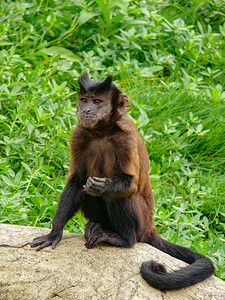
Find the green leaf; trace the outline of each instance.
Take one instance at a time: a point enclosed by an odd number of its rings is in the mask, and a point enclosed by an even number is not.
[[[71,51],[63,47],[55,46],[51,46],[53,47],[45,48],[44,48],[38,51],[37,54],[46,54],[50,56],[57,57],[55,56],[60,56],[60,58],[62,58],[66,59],[70,61],[76,62],[80,61],[80,58]]]
[[[80,15],[78,19],[78,22],[80,26],[82,25],[91,19],[97,16],[98,14],[84,10],[80,12]]]
[[[15,96],[18,95],[22,87],[23,86],[15,85],[12,90],[11,92],[11,96]]]
[[[29,135],[30,135],[34,128],[34,127],[28,120],[27,123],[27,128]]]
[[[225,22],[222,27],[220,24],[219,28],[222,35],[225,36]]]
[[[220,93],[218,89],[216,88],[214,88],[212,94],[213,101],[216,103],[219,103],[220,101]]]
[[[197,132],[201,132],[203,128],[203,125],[201,124],[199,124],[196,129]]]
[[[54,114],[50,113],[45,113],[43,110],[40,116],[40,120],[44,120],[50,118],[54,116]]]
[[[116,24],[118,23],[123,19],[124,15],[123,13],[120,13],[115,16],[111,18],[111,23]]]
[[[15,177],[15,181],[17,184],[21,181],[22,173],[21,171],[17,173]]]
[[[2,115],[0,115],[0,122],[7,119],[8,118]]]
[[[5,46],[12,45],[12,42],[5,42],[7,41],[3,42],[5,41],[0,41],[0,46]]]
[[[140,107],[139,106],[140,115],[138,119],[138,127],[140,128],[148,124],[149,120],[149,119],[145,111]]]
[[[30,168],[26,163],[22,162],[21,163],[26,170],[31,174],[32,172]]]
[[[153,73],[163,70],[164,67],[162,66],[158,66],[157,65],[149,67],[149,72],[152,73]]]
[[[11,179],[10,179],[7,177],[3,175],[1,176],[3,181],[4,181],[7,186],[14,186],[14,184]]]
[[[127,9],[128,5],[127,1],[115,0],[111,0],[110,3],[111,4],[113,4],[119,7],[120,7],[122,13],[126,15],[127,15]]]
[[[94,1],[98,4],[102,11],[105,21],[108,27],[110,24],[110,13],[107,5],[101,0],[96,0]]]

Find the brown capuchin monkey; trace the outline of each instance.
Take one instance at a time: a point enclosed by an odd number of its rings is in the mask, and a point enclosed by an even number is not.
[[[90,249],[101,243],[105,242],[120,247],[131,247],[137,242],[147,243],[168,254],[189,264],[190,265],[168,274],[163,264],[153,261],[143,262],[141,269],[141,274],[148,284],[160,290],[167,290],[183,288],[203,281],[214,273],[214,267],[210,259],[187,248],[179,246],[165,240],[157,233],[153,223],[154,198],[149,177],[149,157],[145,146],[132,120],[124,116],[128,108],[128,97],[119,90],[112,82],[112,78],[108,77],[103,81],[91,81],[86,72],[78,80],[80,88],[77,109],[77,114],[79,122],[73,133],[71,144],[71,164],[67,183],[61,195],[57,210],[54,216],[51,232],[47,235],[35,238],[30,247],[37,247],[38,251],[51,245],[53,250],[61,239],[63,234],[63,229],[68,220],[80,209],[88,220],[85,230],[86,248]]]

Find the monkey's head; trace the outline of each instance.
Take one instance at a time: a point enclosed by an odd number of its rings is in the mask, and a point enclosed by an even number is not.
[[[77,113],[80,124],[85,128],[93,129],[95,128],[102,129],[106,126],[112,125],[112,123],[119,119],[122,115],[126,113],[128,109],[128,97],[119,90],[112,82],[112,77],[108,76],[104,81],[91,81],[87,73],[85,73],[79,78],[78,82],[80,87],[77,109]]]

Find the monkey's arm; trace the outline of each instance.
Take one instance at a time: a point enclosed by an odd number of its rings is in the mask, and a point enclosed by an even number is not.
[[[37,251],[49,246],[52,245],[52,249],[54,249],[61,239],[63,234],[63,229],[68,220],[70,219],[79,208],[80,206],[82,193],[81,189],[77,188],[74,177],[71,177],[68,181],[60,197],[60,201],[56,212],[53,219],[52,228],[51,232],[47,235],[35,238],[31,244],[31,247],[38,247]]]

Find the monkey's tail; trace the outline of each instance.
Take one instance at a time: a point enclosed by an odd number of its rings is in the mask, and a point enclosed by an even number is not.
[[[153,261],[148,261],[143,263],[141,267],[141,273],[142,277],[146,280],[148,284],[158,289],[163,290],[168,290],[177,289],[189,286],[195,284],[204,280],[211,276],[214,272],[214,268],[213,264],[210,259],[189,249],[172,243],[164,240],[156,231],[152,233],[150,240],[147,243],[168,254],[189,264],[190,265],[174,271],[170,273],[167,273],[166,268],[161,264],[157,262]]]

